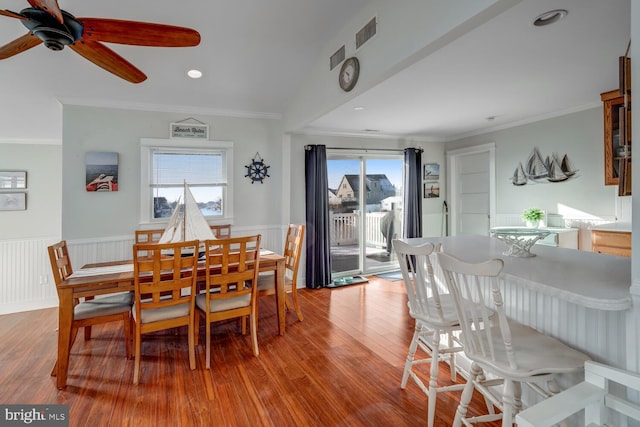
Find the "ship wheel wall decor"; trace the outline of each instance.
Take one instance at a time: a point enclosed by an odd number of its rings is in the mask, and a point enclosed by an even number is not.
[[[265,178],[269,177],[268,170],[270,166],[265,165],[264,161],[257,152],[250,164],[245,166],[247,170],[245,177],[248,177],[251,181],[251,183],[258,182],[262,183]]]

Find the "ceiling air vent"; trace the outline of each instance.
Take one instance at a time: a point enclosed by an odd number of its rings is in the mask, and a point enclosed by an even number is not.
[[[363,44],[373,37],[376,33],[376,18],[374,17],[359,31],[356,34],[356,49],[360,48]]]
[[[334,68],[339,64],[345,59],[345,47],[344,45],[334,53],[330,58],[330,71]]]

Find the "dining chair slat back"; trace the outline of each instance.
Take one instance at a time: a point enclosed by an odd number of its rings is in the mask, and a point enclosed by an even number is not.
[[[49,258],[50,260],[54,282],[56,286],[73,274],[73,270],[67,246],[66,241],[63,240],[48,247]]]
[[[125,350],[127,358],[131,357],[131,316],[132,294],[128,292],[96,298],[87,297],[82,300],[73,300],[73,319],[71,327],[71,337],[69,345],[69,350],[74,344],[79,328],[85,328],[84,336],[86,342],[91,339],[91,326],[112,322],[123,322],[125,341]],[[74,273],[66,241],[63,240],[47,247],[54,280],[58,293],[60,284]],[[51,372],[51,376],[57,376],[57,360]]]
[[[210,227],[213,232],[214,236],[219,239],[222,238],[227,238],[231,237],[231,224],[222,224],[218,225],[211,225]]]
[[[163,229],[149,229],[145,230],[135,230],[135,243],[155,243],[159,241],[161,237],[165,230]]]
[[[210,369],[211,349],[211,323],[234,318],[240,318],[242,323],[242,333],[246,334],[246,319],[249,318],[253,353],[259,355],[257,340],[256,321],[256,303],[257,295],[256,291],[259,263],[259,258],[261,235],[248,236],[205,241],[205,258],[206,278],[204,292],[197,295],[196,300],[197,313],[196,318],[196,330],[197,332],[200,317],[204,317],[205,323],[206,367]]]
[[[199,240],[170,243],[142,243],[133,245],[135,299],[133,313],[135,328],[135,352],[134,385],[139,383],[141,356],[141,336],[146,333],[184,326],[188,326],[189,357],[191,369],[195,369],[194,324],[194,307],[198,262]]]
[[[291,294],[294,308],[297,316],[301,322],[304,318],[299,303],[297,292],[297,279],[305,231],[305,226],[297,224],[289,224],[286,232],[283,254],[285,258],[285,278],[284,289],[287,294]],[[276,289],[275,282],[275,272],[261,273],[258,279],[258,296],[266,296],[275,294]],[[286,302],[287,307],[291,307],[288,298]]]

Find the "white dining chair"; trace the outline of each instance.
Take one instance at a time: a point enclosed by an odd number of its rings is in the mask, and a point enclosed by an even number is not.
[[[589,356],[568,346],[556,339],[527,326],[507,318],[498,279],[503,267],[503,260],[497,259],[476,263],[466,262],[444,252],[439,252],[435,254],[454,302],[461,330],[461,338],[465,355],[471,362],[470,372],[457,409],[453,426],[458,427],[472,423],[502,420],[502,427],[512,426],[517,413],[522,409],[521,388],[524,383],[545,398],[557,393],[559,389],[555,381],[555,374],[580,372]],[[467,417],[467,411],[475,387],[503,413]],[[496,398],[489,388],[502,384],[502,399]]]
[[[400,388],[405,390],[409,376],[413,379],[419,387],[428,397],[427,426],[432,427],[434,424],[437,392],[462,390],[465,384],[438,385],[439,363],[442,359],[450,364],[451,380],[456,383],[456,353],[462,351],[462,347],[454,335],[460,328],[451,295],[441,293],[434,279],[433,268],[430,258],[437,248],[431,243],[412,245],[395,238],[392,243],[401,268],[404,284],[407,292],[409,313],[416,323],[405,364]],[[425,386],[416,367],[430,363],[429,384]],[[428,357],[415,358],[419,347]],[[441,337],[445,337],[445,342],[441,342]]]

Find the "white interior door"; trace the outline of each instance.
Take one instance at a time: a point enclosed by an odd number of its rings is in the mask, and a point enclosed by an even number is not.
[[[450,207],[452,235],[488,235],[494,215],[495,197],[495,171],[494,156],[495,148],[494,144],[485,144],[485,145],[447,152],[447,161],[449,174],[451,207]]]

